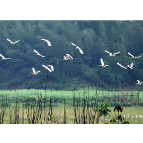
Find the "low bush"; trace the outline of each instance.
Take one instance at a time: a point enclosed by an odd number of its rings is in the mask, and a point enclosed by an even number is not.
[[[124,107],[129,107],[133,104],[129,103],[125,103],[125,102],[121,105]]]
[[[140,101],[139,106],[143,106],[143,102],[141,102]]]

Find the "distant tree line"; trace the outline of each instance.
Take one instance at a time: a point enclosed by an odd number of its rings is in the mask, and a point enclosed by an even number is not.
[[[46,65],[49,64],[54,66],[55,71],[48,74],[48,80],[47,87],[53,87],[53,89],[72,89],[75,87],[82,87],[87,85],[92,86],[102,87],[106,89],[113,89],[117,88],[121,85],[132,87],[134,87],[137,79],[143,81],[143,21],[85,21],[78,21],[74,20],[68,21],[52,21],[48,20],[40,21],[4,21],[0,20],[0,53],[6,57],[10,58],[12,59],[6,61],[0,60],[0,88],[3,89],[27,88],[27,80],[28,82],[28,88],[45,88],[47,72],[42,66],[42,64]],[[117,62],[125,66],[133,62],[134,64],[134,70],[128,70],[120,68],[117,64]],[[109,66],[105,68],[100,68],[100,58],[103,58],[105,64],[109,64]],[[105,53],[106,50],[112,53],[120,51],[120,54],[115,57],[110,57],[109,54]],[[136,56],[142,55],[142,57],[134,61],[127,53],[129,52]],[[67,54],[70,54],[73,58],[73,60],[63,61],[63,56]],[[74,43],[77,45],[83,50],[84,54],[83,55],[70,43]],[[32,70],[33,66],[37,70],[42,71],[37,75],[32,75]],[[48,47],[47,43],[42,41],[41,38],[47,39],[51,41],[52,46]],[[12,45],[5,39],[9,39],[13,41],[20,40],[16,45]],[[46,58],[39,57],[34,53],[34,48]]]

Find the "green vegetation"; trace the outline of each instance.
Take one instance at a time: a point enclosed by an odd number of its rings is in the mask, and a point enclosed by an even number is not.
[[[26,89],[27,87],[26,83],[28,82],[28,89],[45,89],[46,79],[46,70],[40,65],[45,64],[50,64],[54,66],[55,71],[49,74],[47,85],[47,89],[51,87],[56,90],[73,90],[76,86],[76,89],[86,87],[87,85],[98,88],[102,87],[107,90],[131,89],[135,89],[135,83],[137,79],[143,79],[142,71],[143,67],[143,50],[142,51],[143,43],[143,21],[87,21],[89,20],[81,21],[60,21],[62,20],[56,21],[26,21],[28,20],[20,21],[5,21],[1,20],[0,23],[0,53],[6,57],[12,58],[6,61],[0,60],[0,89],[4,90],[9,89]],[[125,66],[133,62],[135,71],[129,70],[124,70],[117,65],[117,61]],[[109,54],[105,53],[105,49],[111,52],[122,52],[116,57],[110,57]],[[75,60],[63,61],[63,57],[68,52]],[[83,50],[84,54],[82,56],[76,48],[71,45],[71,41],[77,45]],[[100,58],[103,58],[105,64],[109,64],[110,66],[106,68],[100,68]],[[142,55],[142,57],[136,60],[134,60],[126,53],[129,52],[136,56]],[[33,51],[35,49],[40,53],[46,56],[45,58],[37,57]],[[36,76],[32,75],[32,66],[37,70],[42,71]],[[51,41],[52,46],[48,47],[47,43],[41,40],[42,37]],[[21,40],[13,46],[6,40],[7,38],[13,41]]]
[[[79,94],[80,96],[80,101],[82,102],[84,101],[82,101],[84,97],[92,104],[94,103],[95,98],[98,99],[98,103],[100,103],[102,102],[102,98],[104,98],[105,102],[107,99],[113,108],[114,105],[114,108],[117,104],[121,104],[123,107],[127,107],[135,105],[136,102],[137,104],[138,98],[138,91],[105,91],[97,89],[98,88],[87,87],[87,88],[76,90],[74,92],[74,88],[72,91],[60,90],[39,90],[33,89],[25,90],[27,89],[15,90],[1,90],[0,93],[0,101],[2,101],[2,97],[8,99],[10,104],[15,104],[15,101],[16,97],[20,99],[20,101],[18,102],[22,103],[28,100],[30,101],[28,102],[33,102],[33,101],[38,99],[38,97],[42,97],[42,99],[46,97],[49,101],[50,97],[53,101],[54,102],[58,104],[59,103],[63,103],[64,98],[66,99],[66,103],[70,105],[73,105],[73,96],[74,96],[76,101],[79,100]],[[142,106],[143,106],[143,93],[141,90],[139,93],[139,105]],[[90,103],[89,106],[91,106]],[[76,102],[75,105],[77,104]]]
[[[0,123],[27,124],[48,124],[54,123],[63,124],[97,124],[108,123],[114,124],[118,123],[120,124],[131,123],[129,124],[136,123],[143,123],[142,117],[135,118],[138,115],[142,115],[142,105],[143,101],[141,97],[138,101],[138,94],[134,95],[129,93],[129,91],[124,92],[123,96],[121,91],[116,93],[106,91],[94,90],[89,90],[89,88],[85,88],[84,90],[76,91],[75,90],[71,91],[55,91],[51,89],[46,91],[42,90],[25,90],[5,91],[1,91],[0,98]],[[119,103],[122,107],[119,108],[120,114],[113,111],[118,110]],[[130,106],[126,107],[125,104],[126,103],[130,104]],[[123,119],[122,115],[129,117]],[[95,95],[91,95],[92,92]]]
[[[102,108],[101,109],[101,112],[99,109],[100,113],[100,116],[102,116],[103,114],[104,118],[104,123],[105,121],[105,116],[110,115],[108,114],[112,111],[109,109],[108,110],[108,106],[111,106],[110,102],[109,104],[108,101],[105,101],[107,102],[103,102],[105,103],[101,105],[98,104],[98,109]]]
[[[122,114],[124,114],[129,107],[133,110],[141,110],[138,114],[142,115],[143,97],[142,85],[138,87],[135,83],[137,79],[142,81],[143,77],[142,71],[143,67],[143,51],[141,47],[143,47],[143,21],[78,21],[74,20],[70,21],[23,21],[0,21],[0,53],[11,60],[0,60],[0,108],[0,123],[78,123],[76,124],[85,123],[121,123],[122,121],[118,111],[118,120],[115,112],[111,110],[116,106],[121,105],[124,109]],[[125,66],[133,62],[134,64],[134,70],[126,70],[121,68],[117,65],[117,61]],[[46,71],[41,65],[53,65],[55,70],[47,75]],[[100,58],[103,58],[105,64],[109,64],[109,67],[105,68],[100,68]],[[63,60],[63,56],[68,53],[73,57],[73,60],[65,61]],[[120,51],[121,53],[115,57],[110,57],[109,54],[105,53],[105,50],[113,53]],[[75,43],[77,45],[83,50],[84,54],[82,56],[79,52],[71,43]],[[132,59],[127,53],[129,52],[136,56],[142,55],[142,57],[136,60]],[[132,118],[127,121],[130,123],[142,123],[142,119],[135,120]],[[50,47],[43,41],[40,40],[44,38],[51,41],[52,46]],[[32,74],[32,67],[41,72],[36,76]],[[6,39],[14,41],[20,40],[21,41],[12,46]],[[46,57],[44,58],[36,56],[34,49]],[[132,111],[128,110],[128,114],[132,114]],[[109,102],[112,107],[107,107]],[[97,107],[100,103],[101,107]],[[103,119],[101,115],[104,115]]]

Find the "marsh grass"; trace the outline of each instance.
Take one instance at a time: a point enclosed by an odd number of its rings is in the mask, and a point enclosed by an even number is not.
[[[3,91],[0,95],[1,108],[0,109],[0,123],[3,124],[93,124],[109,123],[111,118],[116,118],[118,114],[113,111],[105,118],[100,115],[102,107],[104,101],[108,100],[108,101],[113,107],[108,108],[114,109],[115,106],[119,104],[123,105],[127,104],[134,105],[139,105],[142,100],[142,92],[138,90],[137,92],[131,91],[126,91],[114,92],[99,90],[92,90],[88,87],[81,90],[76,91],[75,88],[72,92],[70,91],[56,91],[52,89],[52,86],[48,91],[45,86],[45,90],[28,90],[28,80],[27,83],[27,90]],[[122,115],[129,115],[129,118],[126,119],[131,124],[143,123],[142,118],[130,118],[130,117],[138,115],[143,115],[142,112],[143,107],[126,107],[122,106],[124,109]],[[102,104],[99,110],[98,108],[98,104]],[[48,79],[48,74],[47,77]]]
[[[58,115],[53,115],[52,105],[52,101],[51,96],[49,101],[50,103],[49,107],[46,104],[46,99],[44,96],[44,103],[43,101],[42,94],[38,95],[38,99],[37,101],[35,100],[31,103],[28,97],[25,101],[25,95],[24,98],[24,103],[26,100],[26,104],[22,106],[19,107],[19,102],[20,100],[17,92],[17,95],[15,99],[15,105],[11,106],[10,105],[8,109],[6,106],[7,100],[7,95],[6,98],[2,95],[1,112],[1,118],[0,118],[2,125],[3,123],[18,124],[22,124],[20,123],[27,124],[41,124],[46,122],[52,124],[53,122],[55,123],[57,122],[58,124],[58,120],[53,117]],[[64,115],[59,115],[59,123],[63,123],[66,124],[67,122],[66,101],[64,98]],[[83,104],[83,113],[80,118],[83,118],[83,124],[87,123],[87,114],[85,97],[84,95]],[[77,108],[79,112],[80,109],[77,103]],[[8,113],[10,113],[10,117],[8,121]],[[75,97],[74,99],[74,105],[75,103]],[[47,108],[49,108],[50,109],[48,111]],[[43,114],[43,110],[44,108],[44,112]],[[85,114],[86,112],[86,116],[85,118]],[[6,117],[4,116],[7,115]],[[11,109],[12,107],[12,111]]]
[[[46,111],[45,112],[46,115],[44,119],[44,114],[41,114],[41,118],[40,115],[40,111],[38,114],[38,109],[32,107],[33,110],[32,111],[29,115],[29,119],[28,120],[26,113],[23,117],[23,111],[25,113],[27,112],[27,109],[20,108],[19,113],[19,119],[17,118],[15,119],[16,115],[15,117],[14,106],[9,112],[9,108],[6,108],[6,110],[4,110],[3,115],[1,113],[1,123],[6,124],[15,124],[15,122],[19,124],[41,124],[39,123],[46,124],[51,124],[50,115],[48,110]],[[135,118],[136,115],[142,115],[142,113],[143,107],[124,107],[124,109],[121,115],[125,115],[125,116],[129,115],[129,117],[127,118],[124,119],[128,121],[129,121],[130,124],[143,124],[143,118]],[[62,107],[54,107],[53,109],[52,120],[52,124],[64,124],[65,120],[64,118],[65,118],[64,106],[60,106]],[[74,112],[74,107],[65,106],[66,116],[66,124],[74,124],[75,115]],[[109,107],[109,108],[111,111],[110,115],[107,115],[105,119],[105,123],[108,123],[110,123],[109,122],[111,118],[115,118],[117,117],[117,113],[114,112],[114,107]],[[91,116],[90,122],[88,117],[87,115],[87,119],[88,119],[86,123],[89,124],[89,121],[91,125],[92,124],[96,123],[96,121],[98,113],[97,112],[95,118],[92,119],[93,114],[95,114],[95,112],[89,112],[92,113]],[[98,123],[101,124],[103,124],[104,122],[104,118],[105,117],[101,116]],[[89,107],[89,111],[92,111],[92,107]],[[81,108],[80,112],[82,113],[83,109]],[[80,118],[83,119],[83,115],[81,115]],[[85,112],[88,112],[88,110],[85,110]],[[130,118],[133,116],[134,116],[134,118]],[[30,112],[31,110],[31,108],[30,107]],[[83,122],[80,123],[83,124]],[[78,118],[79,120],[79,115]],[[59,111],[60,109],[60,113]],[[3,117],[3,121],[2,120]],[[45,122],[44,120],[45,118]],[[22,119],[23,118],[23,121]],[[78,123],[79,125],[79,122]]]
[[[95,95],[98,96],[98,102],[102,102],[102,98],[104,94],[104,99],[114,103],[116,102],[120,102],[122,105],[124,101],[126,103],[130,102],[134,103],[138,102],[138,91],[119,91],[121,92],[106,91],[96,90],[88,88],[87,89],[85,88],[86,89],[82,89],[75,91],[77,90],[69,91],[56,91],[52,89],[52,95],[51,93],[51,89],[49,90],[46,89],[46,95],[48,95],[48,98],[51,94],[51,98],[54,100],[52,101],[56,100],[62,102],[64,101],[64,97],[66,99],[66,103],[72,104],[73,94],[71,93],[75,92],[75,93],[74,97],[76,101],[79,97],[79,93],[84,93],[86,98],[87,95],[89,101],[93,101]],[[25,90],[16,90],[16,93],[15,92],[14,90],[10,91],[8,90],[4,91],[0,91],[2,92],[2,94],[0,94],[0,103],[2,99],[2,95],[6,96],[6,93],[9,99],[9,103],[15,103],[16,95],[17,92],[19,99],[19,103],[22,103],[23,101],[23,97],[27,95],[26,99],[27,98],[29,98],[29,102],[31,102],[32,98],[33,100],[36,99],[37,101],[38,95],[45,95],[45,90],[27,89]],[[143,93],[141,90],[139,93],[139,96],[140,104],[143,100]],[[81,96],[81,100],[85,97]]]

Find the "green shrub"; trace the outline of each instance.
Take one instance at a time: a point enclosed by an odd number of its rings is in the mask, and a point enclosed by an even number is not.
[[[32,102],[36,101],[36,98],[32,97],[28,97],[25,101],[27,103],[28,102]]]
[[[143,106],[143,102],[141,102],[140,101],[139,106]]]
[[[5,103],[1,103],[1,107],[10,107],[11,105],[8,101],[5,105]]]
[[[24,102],[23,105],[24,106],[30,106],[30,103],[28,103]]]
[[[113,107],[114,107],[120,104],[120,102],[110,102],[112,108]]]
[[[125,102],[121,105],[124,107],[129,107],[133,104],[129,103],[125,103]]]

